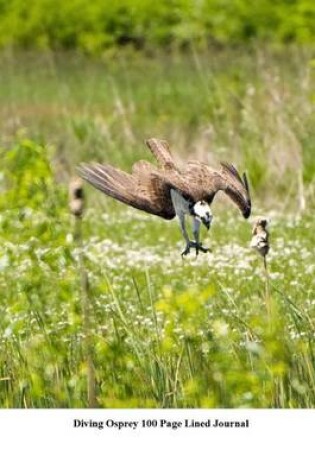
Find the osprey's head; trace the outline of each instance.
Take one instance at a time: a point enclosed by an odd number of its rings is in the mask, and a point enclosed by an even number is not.
[[[204,201],[198,201],[193,205],[192,210],[192,215],[194,216],[202,222],[208,230],[209,230],[213,217],[210,207],[208,203]]]

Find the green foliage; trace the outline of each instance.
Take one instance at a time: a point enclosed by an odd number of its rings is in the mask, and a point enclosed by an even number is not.
[[[130,44],[137,48],[168,47],[186,46],[192,43],[202,46],[210,42],[217,44],[240,44],[253,39],[274,43],[295,42],[302,44],[313,43],[315,34],[314,24],[315,8],[312,0],[262,0],[258,2],[215,0],[161,0],[157,3],[146,0],[99,0],[91,2],[84,0],[31,0],[26,4],[21,0],[12,0],[8,2],[2,1],[0,5],[0,42],[2,46],[13,45],[25,47],[52,48],[76,48],[89,53],[99,53],[105,49]]]
[[[25,207],[35,209],[44,204],[49,206],[50,198],[53,191],[53,184],[49,161],[47,155],[47,150],[41,145],[36,143],[25,137],[22,136],[11,150],[1,154],[1,161],[3,165],[2,184],[3,188],[1,197],[2,207],[7,207],[10,202],[12,206],[21,210]]]
[[[99,407],[313,407],[315,390],[314,320],[312,315],[314,304],[313,279],[314,217],[275,217],[270,265],[271,291],[271,310],[267,312],[261,261],[248,247],[249,229],[236,213],[222,214],[211,230],[214,250],[208,261],[204,255],[197,261],[192,258],[183,263],[180,257],[175,224],[172,229],[159,220],[146,218],[139,212],[128,213],[121,207],[106,214],[105,219],[101,210],[95,209],[84,218],[84,261],[90,285],[88,293],[89,329],[96,376],[96,396]],[[72,237],[74,229],[66,210],[65,190],[55,182],[49,149],[44,145],[19,134],[10,148],[3,148],[0,159],[4,165],[1,184],[0,257],[0,303],[2,310],[0,326],[0,407],[87,407],[87,369],[85,348],[86,329],[83,321],[80,267],[76,245]],[[233,237],[227,235],[226,229],[233,228]]]

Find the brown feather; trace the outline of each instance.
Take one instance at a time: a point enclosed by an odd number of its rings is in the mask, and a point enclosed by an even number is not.
[[[135,208],[161,217],[165,219],[171,219],[175,217],[175,212],[172,203],[168,186],[165,182],[152,174],[137,175],[130,175],[109,165],[91,164],[93,165],[83,164],[78,171],[82,178],[104,193],[126,204]]]
[[[132,167],[132,174],[135,175],[139,175],[144,174],[153,170],[156,170],[156,167],[155,167],[150,163],[146,161],[142,160],[139,161],[134,163]]]
[[[169,145],[167,141],[154,138],[150,138],[145,141],[146,144],[150,150],[157,160],[162,169],[169,170],[176,169],[173,157],[171,153]]]
[[[220,162],[221,166],[223,170],[224,171],[228,173],[234,177],[242,184],[243,184],[242,180],[238,172],[234,166],[233,165],[226,162]]]

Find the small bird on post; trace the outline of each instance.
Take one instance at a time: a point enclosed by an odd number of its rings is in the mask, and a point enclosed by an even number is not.
[[[254,224],[252,231],[251,247],[256,249],[264,259],[268,253],[270,248],[269,241],[269,233],[267,228],[269,223],[267,218],[263,217],[259,217]]]
[[[258,217],[255,222],[252,230],[252,234],[251,247],[257,250],[263,259],[265,280],[265,296],[267,312],[269,320],[271,320],[272,314],[271,298],[270,289],[270,278],[268,270],[267,261],[267,255],[270,249],[269,236],[269,232],[267,228],[269,223],[268,219],[264,217]]]

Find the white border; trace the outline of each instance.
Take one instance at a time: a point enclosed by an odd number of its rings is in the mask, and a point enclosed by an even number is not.
[[[202,473],[255,475],[278,474],[291,475],[311,473],[314,469],[314,445],[315,411],[309,410],[106,410],[4,410],[0,411],[0,429],[1,467],[4,474],[56,475],[94,473],[152,475],[191,473],[198,475]],[[219,428],[211,427],[174,429],[160,426],[162,420],[184,422],[185,420],[206,421],[210,419],[213,425],[216,419],[223,421],[242,421],[248,419],[249,428]],[[125,422],[139,421],[157,419],[158,428],[129,427],[120,430],[116,427],[100,429],[95,427],[90,427],[90,421],[106,421]],[[74,428],[74,419],[84,419],[89,427]]]

